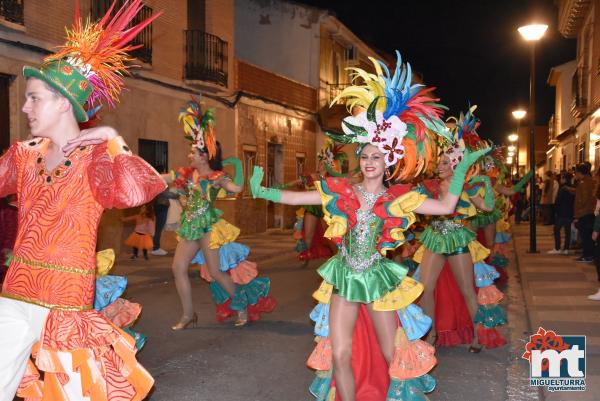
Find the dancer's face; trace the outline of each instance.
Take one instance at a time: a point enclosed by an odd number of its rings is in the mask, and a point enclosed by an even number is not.
[[[68,106],[64,104],[69,102],[63,97],[54,93],[47,88],[43,81],[35,78],[29,78],[26,84],[26,100],[21,110],[26,114],[32,136],[46,137],[52,133],[55,128],[59,125],[61,114],[66,107],[70,113]]]
[[[385,167],[384,154],[375,146],[369,144],[364,147],[360,155],[360,168],[363,175],[365,179],[382,178],[385,172]]]
[[[440,179],[445,179],[451,177],[453,174],[453,170],[450,161],[449,157],[447,155],[443,155],[440,159],[437,169],[437,172]]]
[[[198,169],[199,168],[204,165],[208,163],[208,155],[205,153],[199,151],[196,147],[192,147],[189,154],[188,155],[188,159],[190,163],[190,166]]]

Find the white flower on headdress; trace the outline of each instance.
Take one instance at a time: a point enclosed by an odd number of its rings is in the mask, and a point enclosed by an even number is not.
[[[453,170],[462,160],[465,148],[464,140],[460,139],[452,144],[450,146],[445,152],[449,159]]]
[[[192,145],[196,147],[201,150],[205,148],[205,144],[203,132],[201,131],[197,131],[194,135],[194,139],[192,143]]]
[[[349,116],[343,119],[344,123],[342,124],[342,128],[345,134],[353,137],[356,139],[352,142],[363,143],[369,143],[369,136],[368,132],[366,128],[369,123],[366,112],[362,112],[355,116]],[[359,128],[357,130],[352,128]]]
[[[364,129],[364,135],[358,134],[349,127],[342,123],[343,130],[347,135],[356,135],[356,142],[363,143],[369,143],[377,147],[385,156],[386,166],[394,165],[398,160],[404,158],[404,148],[401,144],[402,140],[407,133],[407,125],[395,115],[385,120],[382,112],[375,111],[375,121],[370,121],[367,117],[367,112],[363,112],[354,117],[348,117],[343,120],[355,127],[359,127]]]

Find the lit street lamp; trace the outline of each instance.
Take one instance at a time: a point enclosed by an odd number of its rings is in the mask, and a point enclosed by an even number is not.
[[[518,142],[519,136],[516,134],[511,134],[507,137],[509,141],[514,144],[515,142],[517,143],[517,147],[513,146],[515,145],[510,145],[508,148],[509,152],[513,152],[516,150],[516,172],[518,175],[518,166],[519,168],[518,161],[519,156],[518,154],[519,150],[518,149]],[[515,166],[513,165],[511,167],[511,178],[513,178],[513,171],[515,170]],[[511,163],[507,162],[507,164],[513,164]]]
[[[535,199],[536,195],[535,186],[535,148],[534,144],[535,128],[535,43],[541,39],[548,27],[546,24],[530,24],[532,25],[523,26],[517,29],[523,38],[530,43],[530,89],[529,118],[530,135],[529,150],[529,154],[530,168],[533,173],[530,180],[530,211],[529,215],[530,221],[530,246],[529,253],[537,253],[536,240],[536,216]]]
[[[512,112],[513,117],[517,120],[517,129],[516,134],[512,134],[512,135],[508,137],[511,142],[517,142],[517,152],[516,163],[517,173],[518,175],[519,167],[519,144],[518,139],[519,141],[518,133],[519,135],[520,124],[521,120],[525,117],[527,113],[526,111],[521,109],[518,109],[513,111]],[[514,139],[512,140],[509,138],[513,137]]]

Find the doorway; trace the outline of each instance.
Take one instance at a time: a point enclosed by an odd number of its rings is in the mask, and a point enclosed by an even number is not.
[[[284,176],[283,151],[283,145],[281,144],[269,142],[267,145],[267,182],[266,180],[267,187],[272,187],[276,185],[283,184]],[[283,228],[283,206],[272,202],[268,202],[267,213],[267,229],[272,228]]]

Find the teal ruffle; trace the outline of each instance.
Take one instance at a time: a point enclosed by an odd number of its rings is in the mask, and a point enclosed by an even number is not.
[[[420,238],[420,241],[426,249],[438,254],[450,254],[455,252],[459,248],[467,247],[469,243],[476,239],[476,234],[471,230],[465,227],[450,231],[444,234],[441,232],[433,230],[430,226],[425,229]]]
[[[137,332],[133,330],[128,327],[121,328],[135,340],[135,345],[138,351],[142,349],[145,344],[146,340],[147,339],[145,335]]]
[[[300,239],[296,242],[295,251],[299,253],[304,251],[308,249],[306,244],[304,240],[302,239]]]
[[[382,297],[387,293],[396,288],[407,274],[408,269],[402,265],[396,263],[391,260],[384,258],[376,260],[371,267],[362,272],[355,272],[349,268],[342,255],[337,254],[324,263],[317,271],[326,281],[334,286],[334,292],[346,299],[353,302],[370,303]]]
[[[431,392],[435,389],[436,383],[435,379],[431,376],[426,374],[417,378],[408,380],[398,380],[394,379],[391,381],[387,396],[385,401],[427,401],[428,399],[424,394]]]
[[[507,323],[506,313],[500,305],[496,304],[494,305],[479,305],[478,309],[474,318],[474,323],[479,324],[483,324],[487,328],[493,328]]]
[[[327,400],[331,386],[332,376],[332,372],[331,370],[327,372],[318,372],[315,377],[309,388],[310,393],[316,398],[316,401],[327,401]]]
[[[223,213],[221,210],[215,208],[209,207],[207,211],[199,216],[189,221],[188,221],[187,217],[189,213],[193,213],[193,211],[184,211],[181,216],[179,229],[177,231],[177,235],[186,240],[196,240],[202,238],[207,233],[211,231],[211,226],[218,221]]]
[[[246,309],[248,305],[254,305],[258,303],[259,299],[267,296],[270,288],[270,279],[266,277],[259,277],[254,279],[247,284],[237,286],[230,308],[237,311]],[[225,302],[229,299],[229,295],[215,280],[209,285],[214,302],[219,305]]]
[[[506,257],[500,254],[493,254],[490,260],[490,264],[496,267],[501,267],[503,268],[507,266],[509,261]]]
[[[486,226],[491,224],[495,224],[496,222],[502,218],[502,213],[499,209],[495,209],[490,212],[481,212],[477,214],[469,220],[471,224],[474,229],[478,229]]]

